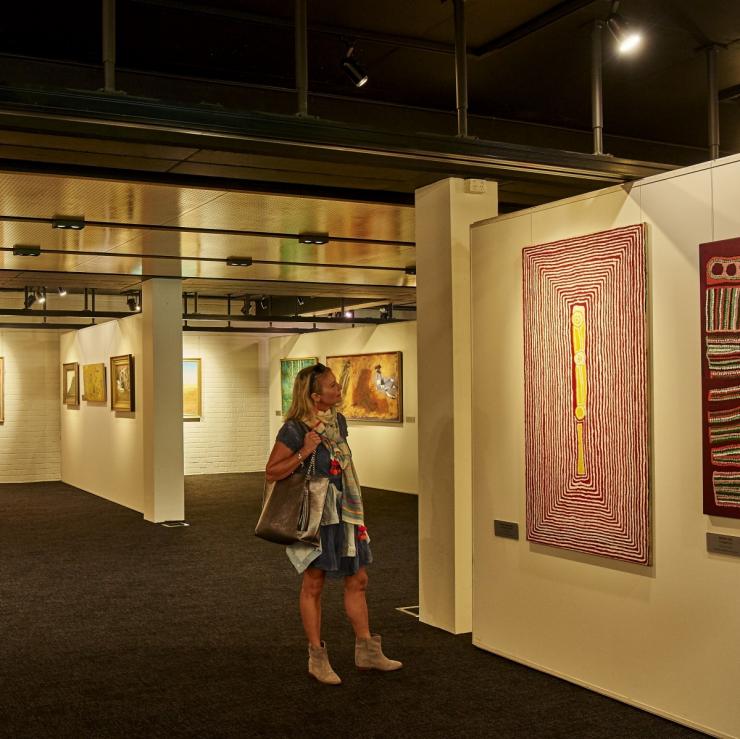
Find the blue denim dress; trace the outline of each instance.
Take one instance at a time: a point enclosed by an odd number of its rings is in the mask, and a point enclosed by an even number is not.
[[[373,560],[369,543],[358,538],[357,526],[353,526],[356,543],[356,553],[354,557],[343,557],[345,538],[345,526],[341,523],[320,526],[322,553],[308,567],[324,570],[329,576],[342,577],[355,575],[361,567],[370,564]],[[316,474],[327,477],[340,493],[337,497],[337,511],[340,523],[342,519],[341,501],[342,475],[330,475],[331,454],[323,443],[317,449],[316,460]],[[282,426],[277,435],[276,440],[284,444],[296,453],[303,445],[306,430],[303,425],[294,420],[289,420]],[[341,436],[346,440],[348,433],[347,421],[342,414],[338,414],[338,422]]]

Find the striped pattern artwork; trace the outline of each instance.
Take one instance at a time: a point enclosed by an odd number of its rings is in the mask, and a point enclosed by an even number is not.
[[[706,353],[710,374],[714,377],[721,377],[740,376],[740,335],[720,338],[706,336]]]
[[[525,437],[527,540],[646,565],[650,562],[646,296],[646,270],[644,226],[638,225],[523,249]]]
[[[700,245],[700,265],[702,320],[702,357],[703,475],[704,514],[740,518],[740,286],[740,239]]]
[[[733,507],[740,510],[740,472],[736,471],[730,472],[725,472],[717,471],[713,473],[713,493],[718,505]]]
[[[705,311],[705,319],[708,333],[727,331],[740,331],[740,288],[736,287],[717,287],[706,290]]]

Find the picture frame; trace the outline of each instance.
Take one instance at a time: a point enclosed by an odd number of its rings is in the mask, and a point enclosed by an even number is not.
[[[115,411],[124,411],[131,412],[135,411],[135,375],[134,356],[129,354],[110,357],[110,379],[111,409]]]
[[[402,351],[331,356],[327,356],[326,364],[333,372],[342,389],[342,402],[338,409],[350,421],[396,424],[403,424],[403,394]]]
[[[75,362],[63,364],[62,380],[63,396],[63,404],[70,406],[78,406],[80,402],[79,373],[79,364]]]
[[[202,363],[201,358],[183,358],[183,420],[200,420],[202,413]]]
[[[83,383],[83,391],[82,399],[89,403],[105,403],[107,399],[106,386],[106,367],[104,363],[98,363],[94,364],[83,365],[82,371]]]
[[[293,387],[296,376],[300,370],[306,367],[312,366],[318,363],[318,357],[301,357],[297,358],[282,358],[280,362],[281,396],[281,406],[282,414],[285,415],[289,410],[292,400]]]

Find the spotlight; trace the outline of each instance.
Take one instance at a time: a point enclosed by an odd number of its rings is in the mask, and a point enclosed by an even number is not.
[[[298,297],[297,298],[297,305],[300,307],[304,306],[305,302],[300,296]]]
[[[250,301],[246,296],[244,299],[243,305],[240,309],[240,312],[245,316],[252,315],[254,314],[250,313],[251,307],[254,303],[254,301]]]
[[[406,275],[415,276],[416,274],[416,267],[415,265],[411,265],[406,267],[404,271]]]
[[[347,319],[354,318],[354,312],[350,310],[344,312],[344,318],[349,318]]]
[[[27,289],[26,287],[26,293],[24,301],[24,308],[29,309],[34,305],[36,301],[36,297],[34,292]]]
[[[129,293],[126,300],[128,308],[131,312],[140,312],[141,308],[140,293]]]
[[[356,87],[363,87],[368,81],[368,75],[361,65],[352,57],[354,50],[354,44],[348,48],[345,56],[342,60],[340,65],[348,77]]]
[[[268,306],[268,304],[265,296],[261,296],[259,303],[259,306],[261,310],[266,310]]]
[[[226,259],[226,263],[228,266],[247,267],[251,266],[253,261],[251,257],[243,257],[231,256]]]
[[[39,256],[41,253],[41,247],[36,245],[13,245],[13,256]]]
[[[642,43],[642,35],[636,30],[631,28],[627,22],[614,8],[606,22],[607,27],[615,38],[619,52],[625,54],[632,52]]]
[[[298,242],[301,244],[315,244],[319,245],[329,243],[329,235],[325,233],[300,233],[298,236]]]
[[[68,293],[66,289],[62,287],[58,287],[57,290],[59,297],[63,297],[67,296]]]
[[[58,229],[81,230],[85,228],[85,221],[83,217],[54,216],[52,220],[52,228]]]
[[[46,303],[46,292],[45,288],[36,288],[35,293],[36,300],[42,305]]]

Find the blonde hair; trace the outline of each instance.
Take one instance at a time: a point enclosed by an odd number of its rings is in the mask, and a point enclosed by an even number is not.
[[[330,369],[321,363],[300,369],[294,380],[292,402],[284,420],[299,419],[312,416],[315,411],[315,407],[311,398],[311,394],[319,390],[319,379]]]

